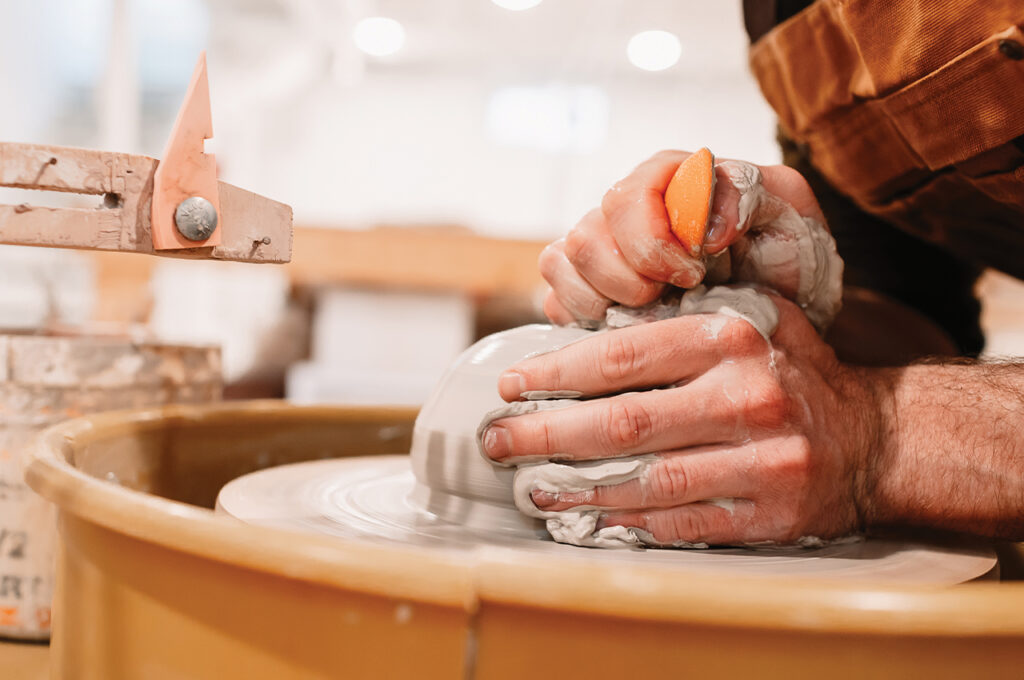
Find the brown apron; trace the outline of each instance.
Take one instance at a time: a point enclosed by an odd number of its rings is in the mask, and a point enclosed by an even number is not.
[[[778,114],[782,132],[802,149],[816,170],[864,211],[938,245],[968,261],[996,267],[1024,279],[1024,32],[1024,0],[819,0],[766,33],[751,47],[750,64],[765,96]]]

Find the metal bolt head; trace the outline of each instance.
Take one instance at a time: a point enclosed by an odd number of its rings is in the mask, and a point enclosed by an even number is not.
[[[217,213],[212,203],[205,198],[194,196],[182,201],[177,207],[175,213],[175,223],[178,230],[186,239],[193,241],[207,240],[216,228],[218,221]]]

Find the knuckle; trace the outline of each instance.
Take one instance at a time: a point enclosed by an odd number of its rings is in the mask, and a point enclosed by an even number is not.
[[[552,429],[546,419],[541,418],[537,418],[528,431],[519,436],[524,440],[522,450],[515,452],[519,455],[529,455],[550,456],[556,453],[553,449],[555,442]],[[513,437],[513,441],[517,438]]]
[[[553,243],[544,248],[538,257],[538,268],[542,276],[550,283],[556,277],[562,255],[561,251]]]
[[[721,341],[729,353],[740,356],[749,356],[765,352],[767,344],[763,337],[751,323],[741,318],[728,322],[720,335]]]
[[[802,176],[795,168],[782,164],[779,164],[770,166],[773,172],[778,173],[780,177],[783,177],[788,180],[797,177],[803,178]]]
[[[570,230],[565,239],[565,255],[570,262],[577,264],[585,258],[587,250],[591,244],[592,240],[588,235],[585,229],[578,225]]]
[[[634,341],[625,334],[617,331],[612,331],[606,335],[600,356],[599,370],[602,377],[609,382],[618,383],[631,377],[637,373],[643,368],[642,353]]]
[[[604,219],[602,209],[598,206],[588,211],[574,226],[574,230],[584,234],[599,231],[603,225]]]
[[[707,273],[706,265],[701,260],[692,260],[684,265],[675,267],[671,272],[670,281],[673,285],[684,288],[693,288],[700,284],[704,279]]]
[[[669,531],[675,539],[691,542],[702,542],[709,534],[709,528],[706,516],[702,513],[685,508],[669,514]]]
[[[583,316],[585,320],[601,322],[605,320],[607,310],[611,303],[603,298],[592,299],[583,311]]]
[[[631,287],[623,292],[620,302],[629,307],[640,307],[648,304],[655,300],[664,288],[658,284],[652,283],[648,285],[638,285]]]
[[[541,452],[545,455],[551,456],[560,453],[555,450],[556,444],[556,440],[552,428],[545,419],[541,424],[538,440],[541,446]]]
[[[746,406],[746,418],[758,426],[770,429],[778,429],[784,426],[789,420],[792,407],[792,399],[782,385],[774,379],[765,379],[751,388],[748,394],[748,402]]]
[[[789,479],[790,485],[802,489],[812,477],[815,460],[810,442],[806,437],[796,437],[791,443],[789,453],[784,462],[784,472]]]
[[[682,157],[686,152],[674,149],[664,149],[655,153],[649,160],[660,163],[673,162],[681,162]]]
[[[771,489],[770,503],[772,524],[777,527],[780,533],[785,533],[796,527],[803,527],[809,519],[813,519],[810,508],[817,508],[814,478],[814,461],[810,454],[810,446],[798,445],[794,447],[787,446],[773,462],[767,478],[770,482],[765,486]]]
[[[622,253],[628,264],[635,272],[646,279],[658,282],[667,283],[673,278],[674,271],[664,260],[656,254],[649,252],[644,252],[644,246],[634,242],[622,249]]]
[[[560,361],[555,357],[539,357],[536,361],[532,360],[522,365],[517,366],[516,370],[521,376],[523,385],[530,389],[558,389],[562,384],[562,369]]]
[[[681,465],[674,463],[666,463],[652,466],[647,479],[648,492],[655,503],[667,503],[677,501],[686,497],[690,485],[686,471]]]
[[[609,401],[606,411],[604,429],[613,448],[609,453],[615,453],[621,450],[636,449],[649,439],[653,430],[653,420],[646,408],[634,402],[621,399],[614,399]]]
[[[628,201],[629,190],[626,181],[619,181],[603,195],[600,208],[602,214],[606,219],[618,213]]]
[[[547,318],[556,324],[568,324],[575,320],[562,303],[556,291],[553,289],[548,292],[543,304],[543,311]]]
[[[806,179],[802,173],[792,167],[784,165],[772,166],[772,171],[776,173],[779,178],[787,185],[792,187],[810,191],[810,187]]]

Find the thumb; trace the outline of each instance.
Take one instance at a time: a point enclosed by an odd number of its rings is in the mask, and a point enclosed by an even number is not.
[[[798,304],[817,328],[823,331],[839,311],[841,302],[843,264],[836,251],[836,245],[825,224],[824,217],[810,188],[798,172],[782,166],[772,166],[764,169],[739,161],[726,161],[721,166],[728,179],[723,205],[727,228],[723,241],[731,244],[732,281],[757,283],[770,287]]]
[[[799,172],[787,166],[758,166],[739,161],[726,160],[715,166],[716,179],[715,190],[704,248],[708,254],[719,253],[734,244],[752,227],[758,226],[758,204],[763,196],[767,194],[791,207],[802,216],[812,218],[824,223],[824,217],[811,188]]]

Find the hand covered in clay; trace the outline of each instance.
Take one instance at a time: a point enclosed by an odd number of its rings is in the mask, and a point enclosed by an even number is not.
[[[605,194],[601,206],[587,213],[565,238],[551,244],[540,254],[539,269],[551,287],[544,304],[545,314],[556,324],[603,322],[607,308],[616,304],[637,308],[659,298],[668,284],[689,289],[707,279],[708,283],[728,281],[759,283],[800,304],[819,328],[835,315],[839,303],[841,267],[825,227],[824,217],[807,182],[798,172],[785,166],[758,166],[728,159],[715,165],[715,187],[703,251],[694,257],[671,233],[663,194],[680,163],[692,154],[682,151],[662,151],[643,163]],[[830,261],[832,271],[820,265]]]
[[[498,387],[503,398],[511,402],[532,391],[581,393],[585,400],[566,407],[495,420],[482,434],[483,450],[501,465],[540,459],[571,462],[566,465],[537,465],[534,469],[562,468],[572,474],[592,469],[586,461],[622,460],[612,483],[580,484],[575,492],[552,493],[537,486],[526,490],[535,507],[526,514],[550,518],[584,508],[590,534],[580,544],[599,546],[602,535],[626,534],[626,542],[660,545],[739,545],[769,541],[814,543],[819,539],[842,536],[860,527],[866,457],[872,445],[875,401],[854,369],[841,364],[795,304],[773,295],[780,319],[771,343],[745,320],[716,314],[696,314],[599,333],[551,353],[523,360],[501,375]]]

